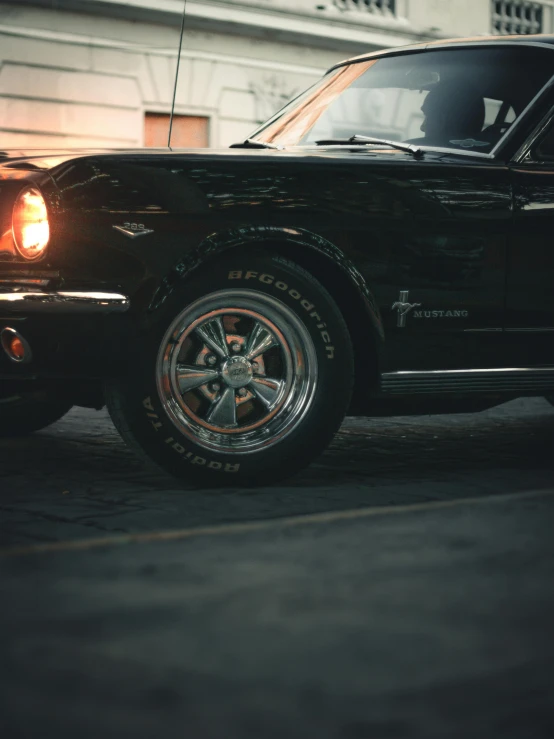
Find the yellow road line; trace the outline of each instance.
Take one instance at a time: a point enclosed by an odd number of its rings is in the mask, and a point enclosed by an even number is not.
[[[554,495],[554,489],[544,489],[525,492],[466,498],[461,498],[453,500],[380,507],[376,506],[287,517],[239,523],[140,533],[134,533],[88,539],[70,540],[0,549],[0,557],[11,557],[45,553],[88,550],[134,543],[166,542],[201,537],[208,537],[245,534],[280,528],[289,528],[306,525],[313,525],[377,517],[439,510],[475,504],[521,500],[537,497]]]

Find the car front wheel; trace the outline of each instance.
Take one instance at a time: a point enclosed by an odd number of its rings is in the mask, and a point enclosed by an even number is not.
[[[323,286],[302,268],[279,257],[240,254],[229,259],[181,286],[169,300],[170,304],[135,357],[129,376],[107,386],[107,405],[116,426],[131,445],[177,477],[203,486],[269,484],[302,468],[326,447],[343,418],[350,400],[353,372],[353,353],[348,331],[337,305]]]

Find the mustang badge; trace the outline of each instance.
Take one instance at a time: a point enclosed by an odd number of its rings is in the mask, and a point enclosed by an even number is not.
[[[113,225],[114,229],[119,231],[130,238],[134,239],[135,238],[152,233],[153,233],[153,230],[147,229],[144,224],[125,222],[122,226],[118,225]]]
[[[413,304],[406,302],[408,299],[409,291],[400,291],[399,300],[392,305],[392,310],[398,310],[397,327],[405,327],[407,314],[416,307],[421,307],[421,303],[415,303]]]

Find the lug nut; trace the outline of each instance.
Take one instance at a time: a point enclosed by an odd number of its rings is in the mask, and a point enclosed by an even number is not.
[[[240,388],[238,391],[238,393],[239,397],[243,398],[247,396],[248,392],[245,388]]]
[[[231,345],[231,348],[234,353],[240,352],[241,348],[241,344],[238,342],[233,342]]]
[[[253,371],[258,371],[259,369],[259,364],[257,361],[253,361],[251,365]]]
[[[212,382],[211,388],[213,392],[218,392],[220,389],[220,384],[216,382],[214,382],[213,384]]]
[[[213,354],[208,354],[206,357],[206,363],[211,366],[215,365],[217,361],[217,357]]]

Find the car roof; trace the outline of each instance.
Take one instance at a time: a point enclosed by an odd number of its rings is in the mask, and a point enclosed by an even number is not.
[[[384,56],[390,56],[413,52],[419,52],[447,48],[473,48],[487,46],[530,46],[554,49],[554,34],[537,34],[529,35],[480,36],[464,38],[442,39],[418,44],[414,44],[386,49],[360,55],[342,61],[332,66],[328,71],[332,70],[350,63],[368,60]]]

